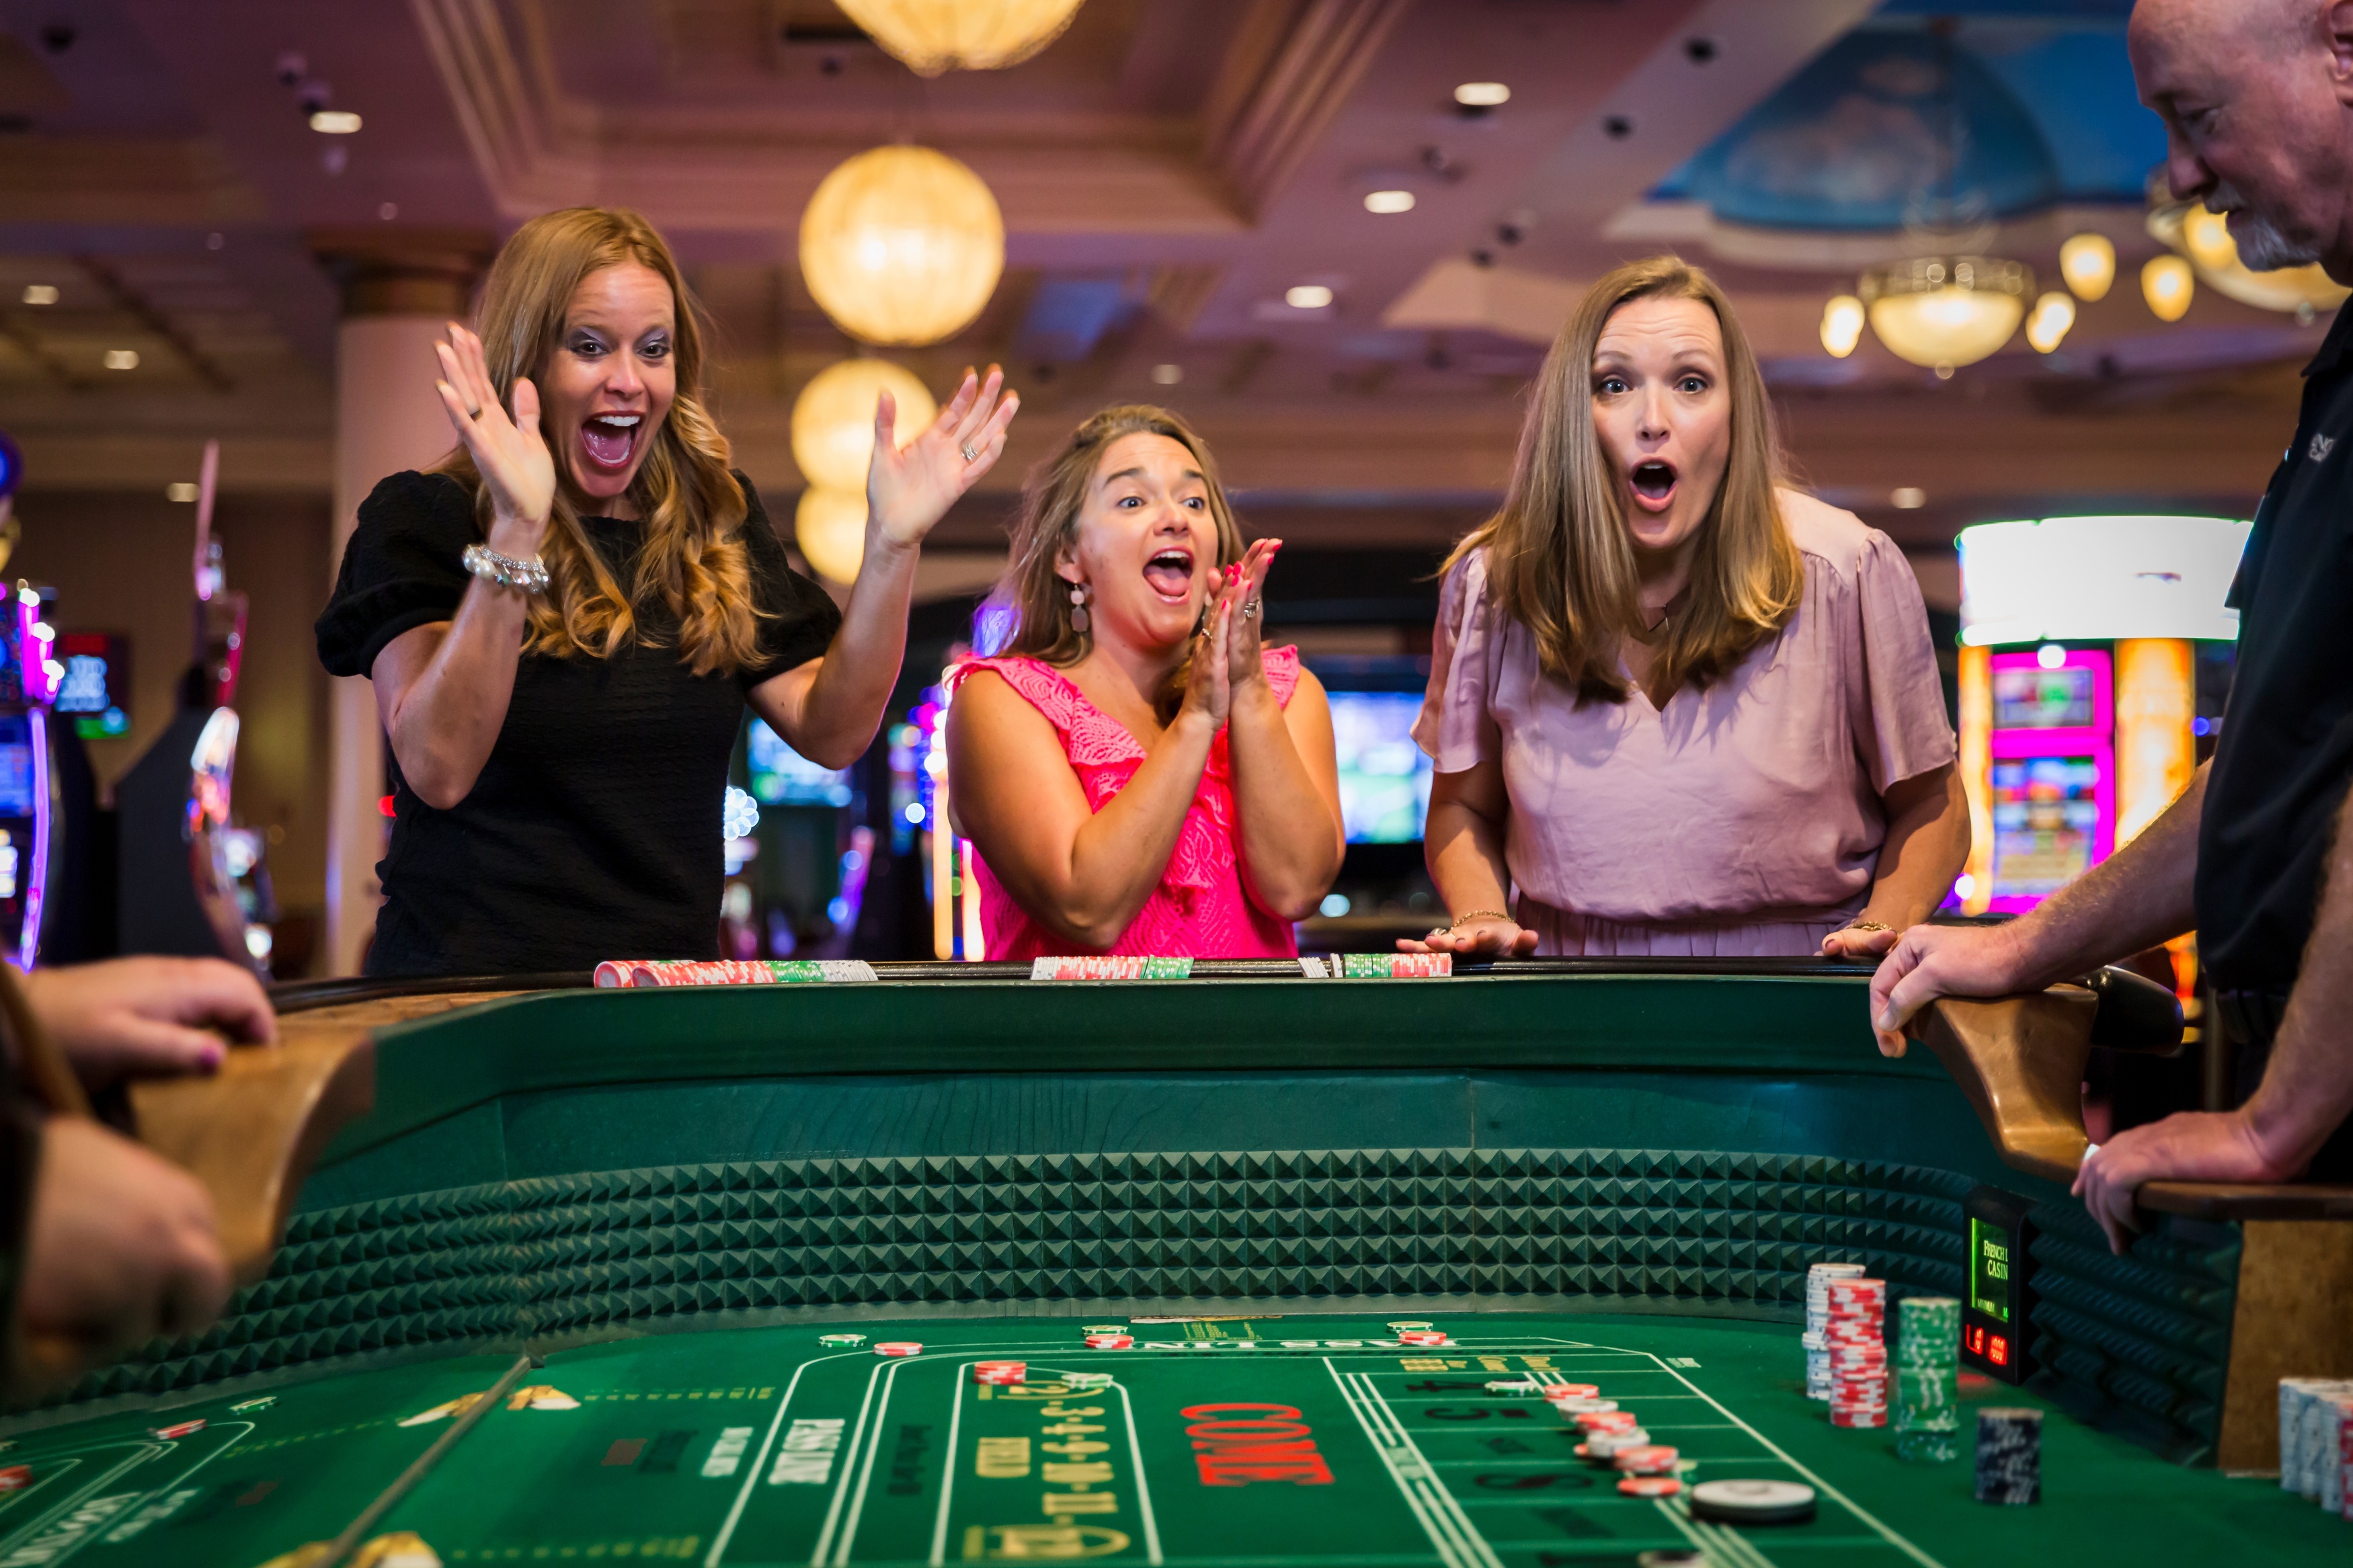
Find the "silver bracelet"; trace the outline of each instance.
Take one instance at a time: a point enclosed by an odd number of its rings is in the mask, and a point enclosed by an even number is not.
[[[543,561],[535,555],[524,560],[496,552],[480,544],[470,544],[461,553],[461,563],[470,574],[502,587],[515,588],[528,595],[544,595],[550,584],[550,575]]]

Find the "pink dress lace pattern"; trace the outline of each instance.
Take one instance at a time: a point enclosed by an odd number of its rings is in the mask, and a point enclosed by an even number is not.
[[[1116,955],[1223,958],[1297,956],[1293,927],[1253,903],[1242,880],[1227,733],[1221,731],[1214,740],[1207,767],[1160,881],[1119,942],[1103,952]],[[952,673],[951,689],[982,669],[997,675],[1054,724],[1092,809],[1098,811],[1130,781],[1148,753],[1130,731],[1097,709],[1058,669],[1025,656],[969,660]],[[987,958],[1018,960],[1091,953],[1032,920],[975,855]],[[1287,647],[1262,653],[1267,679],[1286,708],[1300,678],[1297,648]]]

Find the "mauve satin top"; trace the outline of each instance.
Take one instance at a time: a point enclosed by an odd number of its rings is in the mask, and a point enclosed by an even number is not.
[[[1865,903],[1886,831],[1881,795],[1893,784],[1954,762],[1956,752],[1919,588],[1899,548],[1850,513],[1786,489],[1778,493],[1783,520],[1801,553],[1805,584],[1799,607],[1782,631],[1708,689],[1680,688],[1660,710],[1636,685],[1625,703],[1577,702],[1574,692],[1542,674],[1533,635],[1490,601],[1482,554],[1458,562],[1444,580],[1425,705],[1413,734],[1443,773],[1500,758],[1510,803],[1505,855],[1518,897],[1547,952],[1806,952]]]

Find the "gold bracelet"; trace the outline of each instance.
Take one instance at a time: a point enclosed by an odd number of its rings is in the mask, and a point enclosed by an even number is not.
[[[1472,910],[1455,918],[1447,929],[1451,932],[1468,921],[1483,918],[1489,918],[1508,921],[1514,918],[1504,911],[1483,910]]]

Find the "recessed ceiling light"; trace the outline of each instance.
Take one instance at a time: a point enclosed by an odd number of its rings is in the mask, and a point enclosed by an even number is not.
[[[379,204],[378,216],[382,221],[394,221],[399,216],[399,209],[396,204],[388,201]]]
[[[1153,366],[1150,373],[1151,381],[1161,385],[1174,385],[1181,383],[1185,374],[1183,365],[1174,363],[1164,363]]]
[[[1491,81],[1463,82],[1453,90],[1454,100],[1460,105],[1470,108],[1492,108],[1501,106],[1509,100],[1512,92],[1506,84]]]
[[[354,133],[362,129],[362,117],[356,112],[346,110],[322,110],[312,112],[309,119],[309,127],[319,133],[340,135]]]
[[[103,358],[104,366],[109,370],[126,371],[136,369],[140,363],[140,355],[136,351],[126,349],[106,350]]]
[[[57,286],[46,284],[28,284],[23,289],[22,302],[27,305],[43,306],[56,304],[59,298],[59,290]]]
[[[178,503],[191,503],[199,500],[199,486],[194,482],[177,481],[167,485],[165,493],[168,500]]]
[[[1925,506],[1927,499],[1924,490],[1915,487],[1902,487],[1892,491],[1890,498],[1892,505],[1900,510],[1916,510]]]
[[[1293,309],[1306,310],[1322,309],[1331,305],[1334,296],[1333,291],[1329,287],[1319,284],[1303,284],[1289,288],[1284,295],[1285,303]]]
[[[1417,198],[1412,191],[1401,189],[1371,191],[1365,195],[1363,202],[1366,210],[1371,213],[1384,215],[1406,213],[1414,209]]]

